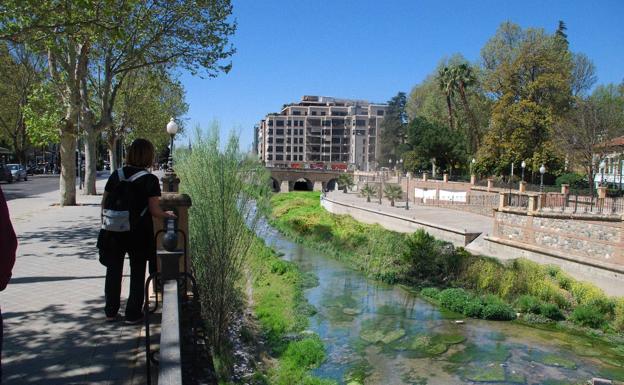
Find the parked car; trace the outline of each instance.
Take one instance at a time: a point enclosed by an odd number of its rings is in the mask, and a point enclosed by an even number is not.
[[[8,167],[12,175],[13,179],[13,180],[18,181],[22,179],[27,182],[27,176],[26,169],[23,165],[19,164],[7,164],[6,166]]]
[[[12,174],[10,170],[6,165],[1,165],[0,163],[0,180],[5,181],[8,183],[12,183],[13,182],[13,178]]]

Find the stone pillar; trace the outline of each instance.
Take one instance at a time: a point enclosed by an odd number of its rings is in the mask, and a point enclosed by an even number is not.
[[[493,187],[493,179],[489,178],[487,180],[487,191],[490,192]]]
[[[184,258],[180,258],[179,267],[180,265],[180,271],[190,272],[190,261],[191,259],[189,245],[189,215],[188,211],[192,204],[191,199],[187,194],[174,193],[170,192],[164,192],[160,198],[160,206],[165,211],[174,211],[178,217],[177,221],[178,229],[182,231],[186,236],[186,244],[184,244],[184,236],[179,233],[178,236],[178,248],[183,250],[185,246],[187,251],[186,262],[186,267],[184,263]],[[154,218],[154,233],[164,228],[164,219],[160,218]],[[162,241],[164,233],[160,233],[157,238],[157,250],[163,250]]]
[[[541,192],[540,194],[539,192],[538,203],[538,209],[542,209],[546,204],[546,194],[545,192]]]
[[[317,192],[323,191],[323,186],[321,181],[315,181],[313,185],[313,191],[319,191]]]
[[[443,181],[444,183],[448,183],[448,173],[444,173],[443,176]]]
[[[600,199],[604,199],[606,198],[607,190],[607,186],[599,186],[597,189],[598,194],[598,198]]]
[[[180,180],[174,172],[167,171],[163,177],[161,179],[163,186],[163,192],[178,192],[179,190],[179,186]]]
[[[520,193],[524,193],[526,192],[526,188],[527,182],[525,181],[521,181],[519,185],[519,191]]]
[[[502,211],[507,205],[509,198],[508,198],[510,194],[507,192],[500,192],[499,195],[499,210]]]
[[[289,182],[287,181],[282,181],[280,185],[280,192],[289,192]]]
[[[570,190],[569,184],[562,184],[561,187],[561,194],[566,195],[568,195]]]
[[[476,185],[476,175],[474,174],[473,173],[470,177],[470,184],[472,185]]]
[[[428,179],[428,175],[425,171],[422,175],[422,180],[426,182]]]
[[[538,196],[534,194],[532,194],[528,196],[528,203],[527,212],[531,213],[532,212],[537,211],[538,205]]]

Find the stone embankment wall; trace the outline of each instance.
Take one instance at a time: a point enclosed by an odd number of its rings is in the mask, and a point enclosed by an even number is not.
[[[493,234],[485,238],[487,253],[501,259],[508,259],[523,257],[542,263],[558,265],[577,278],[592,281],[608,293],[614,295],[624,295],[624,228],[621,216],[608,216],[581,214],[576,215],[521,211],[508,208],[495,210]]]

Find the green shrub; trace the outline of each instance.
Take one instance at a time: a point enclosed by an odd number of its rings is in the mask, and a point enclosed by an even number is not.
[[[466,302],[465,306],[463,310],[463,314],[468,317],[477,318],[481,318],[482,316],[483,308],[483,304],[480,298],[476,297]]]
[[[499,298],[493,295],[489,295],[483,298],[483,306],[481,314],[482,318],[490,320],[512,320],[516,318],[516,314],[513,308],[509,305],[504,302]]]
[[[518,311],[522,313],[527,313],[540,314],[541,302],[539,299],[534,296],[528,295],[522,295],[515,301],[515,306]]]
[[[446,289],[440,292],[439,297],[440,305],[450,310],[458,313],[462,313],[467,304],[473,297],[463,289],[459,288],[449,288],[451,289]]]
[[[557,305],[550,303],[543,303],[539,309],[541,314],[542,315],[547,318],[552,320],[557,321],[565,319],[565,318],[562,312]]]
[[[590,305],[580,305],[575,308],[570,317],[573,322],[579,325],[592,328],[600,328],[604,326],[606,321],[603,315],[597,307]]]
[[[432,287],[427,287],[429,288],[424,288],[420,291],[420,295],[424,297],[430,298],[436,300],[440,299],[439,298],[440,291],[438,288]]]
[[[402,258],[407,265],[408,272],[407,279],[421,281],[438,283],[456,276],[458,263],[458,256],[452,245],[438,240],[423,230],[419,229],[406,239],[407,250],[403,253]]]
[[[276,273],[274,274],[282,275],[289,271],[291,271],[293,268],[292,264],[286,261],[279,259],[275,259],[271,264],[271,273]]]
[[[613,326],[615,330],[620,332],[624,332],[624,298],[619,298],[616,302],[614,312],[614,317]]]

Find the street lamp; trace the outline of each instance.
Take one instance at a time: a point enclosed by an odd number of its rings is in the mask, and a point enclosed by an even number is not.
[[[168,170],[166,171],[173,171],[173,151],[174,137],[175,135],[178,131],[179,126],[178,125],[175,121],[173,117],[172,116],[169,122],[166,127],[167,132],[170,136],[170,147],[168,163]]]
[[[406,204],[405,209],[408,210],[409,210],[409,198],[410,180],[410,175],[408,172],[407,176],[406,191]]]
[[[540,193],[544,192],[543,191],[543,178],[546,171],[544,164],[543,163],[539,169],[540,175],[541,173],[540,180]]]
[[[524,182],[524,175],[526,164],[527,163],[523,160],[521,164],[522,174],[522,182]]]

